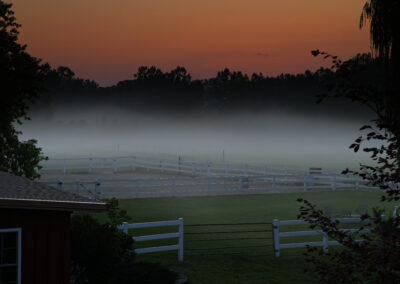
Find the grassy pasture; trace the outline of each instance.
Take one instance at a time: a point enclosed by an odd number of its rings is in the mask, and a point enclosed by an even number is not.
[[[166,220],[171,220],[183,217],[186,224],[211,223],[264,222],[270,222],[274,219],[289,220],[295,219],[299,211],[299,205],[295,200],[300,197],[307,199],[321,208],[328,206],[335,209],[340,213],[345,210],[355,212],[356,208],[367,204],[371,212],[372,207],[385,205],[379,201],[380,193],[376,191],[352,191],[348,190],[331,192],[304,192],[279,194],[247,195],[199,197],[153,198],[126,200],[120,200],[120,207],[127,210],[134,222],[144,222]],[[313,283],[314,276],[303,272],[308,265],[303,259],[302,253],[304,249],[293,249],[281,250],[281,259],[274,259],[272,246],[270,247],[245,250],[246,254],[233,255],[229,254],[215,255],[188,255],[189,251],[185,251],[185,262],[180,264],[177,260],[177,252],[165,252],[142,255],[137,256],[138,261],[147,261],[158,262],[173,270],[187,275],[191,283]],[[153,234],[178,231],[173,227],[137,230],[129,233],[135,235]],[[185,232],[199,232],[244,229],[230,226],[214,228],[193,228],[185,227]],[[185,243],[185,248],[191,247],[200,248],[221,246],[219,242],[206,242]],[[175,244],[176,239],[136,243],[138,247],[158,245]],[[222,246],[238,245],[271,244],[272,240],[263,241],[225,242]],[[320,240],[320,236],[291,238],[281,242],[295,242]],[[282,227],[281,231],[302,230],[307,230],[307,226]],[[391,214],[394,204],[386,204],[386,216]],[[272,237],[271,231],[256,236],[265,237]],[[223,237],[241,237],[241,234],[228,234]],[[245,229],[260,229],[260,226],[250,226]],[[194,238],[185,234],[185,241]],[[218,250],[223,253],[231,250]],[[218,235],[204,237],[222,237]]]

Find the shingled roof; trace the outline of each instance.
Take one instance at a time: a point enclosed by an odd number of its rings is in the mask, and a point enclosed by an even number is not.
[[[0,208],[40,209],[49,210],[74,211],[102,211],[106,210],[106,204],[97,200],[86,198],[73,193],[63,191],[50,186],[5,172],[0,172]]]

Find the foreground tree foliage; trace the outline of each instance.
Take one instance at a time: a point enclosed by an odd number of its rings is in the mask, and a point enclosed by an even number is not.
[[[21,45],[17,42],[19,33],[17,29],[21,26],[15,22],[14,12],[11,9],[12,5],[4,2],[0,0],[0,110],[0,170],[29,178],[37,178],[38,175],[35,170],[39,167],[39,162],[44,159],[40,149],[36,145],[36,140],[20,141],[18,135],[22,133],[16,130],[15,125],[22,123],[22,119],[29,119],[27,116],[28,107],[39,94],[42,90],[44,75],[48,67],[40,64],[40,60],[32,57],[26,52],[26,46]]]
[[[116,199],[107,200],[108,206],[108,211],[106,215],[106,221],[101,223],[89,215],[74,215],[71,219],[71,283],[78,284],[88,283],[103,284],[162,283],[175,283],[177,276],[176,274],[156,263],[152,263],[136,262],[133,248],[134,240],[129,236],[125,235],[122,231],[117,229],[118,225],[131,219],[125,210],[121,210]]]
[[[400,2],[395,0],[370,0],[365,4],[360,21],[362,26],[366,20],[371,20],[371,40],[372,46],[377,56],[385,65],[385,81],[383,85],[361,84],[348,80],[353,75],[361,72],[353,60],[343,62],[335,56],[316,50],[312,52],[314,56],[321,56],[332,61],[332,68],[342,79],[340,83],[330,86],[328,93],[321,96],[320,101],[330,96],[339,97],[344,97],[368,106],[373,110],[376,116],[371,125],[364,125],[359,129],[365,133],[357,138],[350,147],[355,153],[361,149],[371,155],[372,165],[361,164],[359,171],[344,170],[343,174],[359,175],[371,185],[379,187],[382,191],[381,201],[386,202],[391,202],[400,200],[400,102],[399,73],[400,67],[398,58],[399,50],[398,40],[400,36],[396,18],[400,11]],[[381,219],[382,209],[375,208],[372,214],[366,213],[360,217],[364,221],[362,227],[352,233],[340,229],[340,222],[330,218],[321,210],[306,200],[298,199],[301,204],[299,218],[308,221],[312,228],[317,228],[327,233],[330,238],[338,241],[342,244],[342,248],[325,254],[322,249],[310,247],[305,255],[307,260],[315,265],[313,269],[317,274],[321,283],[400,283],[400,218],[398,214]],[[372,147],[364,144],[375,141]],[[363,231],[370,228],[370,233]]]

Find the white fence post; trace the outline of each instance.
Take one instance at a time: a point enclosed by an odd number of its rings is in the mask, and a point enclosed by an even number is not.
[[[101,184],[99,179],[98,179],[95,184],[95,198],[98,199],[100,198],[100,191],[99,193],[100,184]]]
[[[60,180],[57,181],[58,187],[61,191],[63,188],[63,182]]]
[[[140,188],[139,190],[140,185],[140,181],[138,180],[136,180],[136,184],[135,191],[136,198],[140,197],[139,196],[139,192]]]
[[[93,158],[89,158],[89,163],[88,172],[91,173],[92,172],[93,164]]]
[[[276,189],[276,177],[274,176],[272,176],[272,190],[275,191]]]
[[[328,236],[327,232],[323,232],[323,239],[322,241],[323,245],[323,249],[324,253],[328,253],[328,248],[329,244],[328,240]]]
[[[136,156],[132,157],[132,171],[135,171],[136,169]]]
[[[122,226],[123,234],[124,232],[127,236],[128,234],[128,223],[127,222],[123,222]]]
[[[115,174],[117,171],[117,159],[113,159],[113,170]]]
[[[399,216],[399,206],[395,206],[394,209],[393,213],[393,217],[396,218]]]
[[[332,190],[334,190],[335,192],[336,188],[336,175],[334,174],[331,178],[332,182],[331,183]]]
[[[285,176],[284,181],[287,182],[288,180],[288,169],[286,168],[284,168],[284,172]]]
[[[178,261],[182,262],[184,259],[184,220],[183,218],[179,218],[179,241],[178,246],[179,244],[178,255]]]
[[[280,256],[280,248],[279,231],[279,221],[278,219],[274,219],[273,222],[273,240],[274,254],[276,258],[279,258]]]
[[[165,168],[164,164],[165,164],[164,160],[162,160],[160,161],[161,165],[161,172],[164,172],[164,166]]]

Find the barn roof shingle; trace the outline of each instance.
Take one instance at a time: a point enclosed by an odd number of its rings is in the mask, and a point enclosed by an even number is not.
[[[0,172],[0,208],[29,208],[55,210],[76,211],[103,211],[107,208],[105,203],[94,199],[90,199],[73,193],[63,191],[50,186],[5,172]]]

